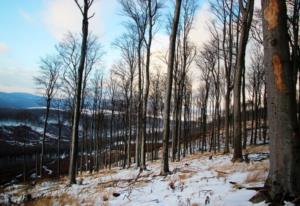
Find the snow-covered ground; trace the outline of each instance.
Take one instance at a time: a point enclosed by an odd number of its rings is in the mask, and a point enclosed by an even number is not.
[[[94,174],[85,174],[78,178],[79,185],[67,186],[67,179],[63,178],[59,180],[47,181],[42,181],[34,185],[14,185],[4,188],[0,192],[0,205],[8,202],[19,203],[30,195],[30,199],[34,199],[31,205],[125,205],[143,205],[147,206],[154,205],[162,206],[167,205],[193,206],[208,205],[226,205],[230,206],[239,205],[243,206],[254,205],[248,200],[257,193],[252,190],[248,190],[244,187],[262,186],[267,175],[269,166],[269,161],[264,155],[261,161],[258,157],[258,153],[267,153],[267,146],[259,146],[248,150],[250,162],[236,163],[231,162],[232,155],[212,155],[208,153],[202,154],[198,153],[185,158],[180,162],[171,162],[170,167],[172,174],[165,176],[160,176],[160,162],[148,163],[147,170],[140,173],[138,169],[132,168],[128,169],[114,168],[111,171],[107,170],[102,170],[98,173]],[[259,203],[255,205],[265,205],[265,203]]]

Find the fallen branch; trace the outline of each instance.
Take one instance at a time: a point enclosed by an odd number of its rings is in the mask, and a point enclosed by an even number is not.
[[[232,181],[230,181],[228,182],[234,186],[234,188],[238,189],[242,189],[246,187],[244,186]]]
[[[208,177],[204,177],[200,178],[200,180],[204,180],[213,179],[217,177],[215,176],[212,176]]]
[[[217,173],[226,174],[226,175],[230,173],[222,171],[216,170],[215,170]]]
[[[246,187],[245,189],[249,190],[253,190],[258,191],[266,189],[266,187]]]

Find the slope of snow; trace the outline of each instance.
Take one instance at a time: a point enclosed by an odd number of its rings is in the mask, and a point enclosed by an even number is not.
[[[231,163],[231,155],[215,155],[211,158],[209,153],[205,154],[196,154],[188,157],[179,162],[171,162],[170,165],[171,174],[167,176],[160,176],[160,162],[148,163],[147,170],[140,173],[138,169],[133,168],[127,169],[115,168],[111,170],[102,170],[98,173],[94,174],[85,174],[77,179],[81,183],[77,185],[67,186],[67,180],[63,179],[55,181],[45,181],[34,186],[27,186],[23,185],[16,187],[12,186],[5,188],[3,193],[0,196],[0,205],[6,203],[9,198],[11,202],[20,203],[25,195],[29,193],[36,203],[42,204],[59,205],[122,205],[126,206],[145,205],[143,206],[157,205],[161,206],[168,205],[189,205],[193,206],[202,205],[226,205],[230,206],[239,205],[243,206],[254,205],[248,201],[256,192],[245,188],[239,189],[238,184],[244,187],[253,186],[262,186],[267,175],[268,169],[268,158],[261,161],[250,161],[250,163]],[[254,204],[257,205],[267,205],[264,203]]]

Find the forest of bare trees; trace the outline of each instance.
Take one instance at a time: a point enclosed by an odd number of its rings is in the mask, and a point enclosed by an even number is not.
[[[242,162],[247,158],[243,152],[249,145],[270,144],[270,170],[265,186],[274,202],[300,197],[300,147],[299,124],[300,119],[299,70],[300,51],[299,46],[299,0],[261,0],[261,9],[254,7],[254,0],[210,0],[209,4],[213,19],[206,24],[210,34],[210,39],[199,46],[192,41],[191,34],[200,2],[195,0],[177,0],[170,4],[157,0],[118,0],[124,29],[111,47],[119,51],[119,55],[109,72],[105,72],[102,63],[105,57],[100,38],[95,37],[90,31],[89,24],[95,14],[90,12],[94,4],[93,0],[74,1],[82,15],[82,34],[67,33],[62,41],[57,44],[55,55],[41,58],[40,75],[34,78],[45,99],[46,110],[41,148],[39,173],[42,178],[44,159],[48,117],[50,109],[57,109],[57,123],[61,124],[60,110],[67,111],[71,137],[69,164],[69,184],[76,184],[76,177],[79,172],[87,171],[93,173],[103,168],[110,169],[115,166],[125,168],[136,167],[141,170],[147,170],[147,161],[161,160],[161,175],[170,175],[169,161],[180,161],[184,157],[196,152],[229,153],[233,154],[232,161]],[[158,61],[153,54],[153,42],[157,33],[164,29],[160,24],[165,24],[169,39],[169,48]],[[60,142],[58,138],[58,160],[60,155]],[[171,11],[168,15],[164,14],[166,6]],[[58,175],[60,175],[60,165],[58,161]]]

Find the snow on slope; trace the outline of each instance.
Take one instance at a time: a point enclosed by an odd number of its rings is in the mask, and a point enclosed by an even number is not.
[[[35,186],[12,186],[4,189],[4,193],[0,195],[0,205],[9,200],[20,203],[26,194],[30,194],[33,199],[38,198],[31,203],[41,205],[113,205],[131,206],[142,205],[146,206],[155,205],[160,206],[175,205],[186,206],[209,205],[226,205],[231,206],[240,205],[242,206],[253,205],[249,200],[255,193],[255,191],[244,189],[240,189],[229,182],[235,182],[244,186],[262,186],[268,171],[268,159],[260,161],[250,161],[250,163],[231,163],[231,155],[218,155],[210,157],[209,153],[203,155],[197,154],[188,157],[179,162],[170,163],[170,168],[173,173],[165,177],[159,176],[160,168],[160,162],[148,163],[148,170],[141,173],[136,169],[132,168],[128,169],[115,168],[110,171],[106,170],[102,170],[98,173],[93,175],[85,174],[77,179],[81,184],[68,187],[66,178],[58,181],[48,181],[36,184]],[[258,205],[265,205],[265,203],[259,203]],[[261,147],[265,150],[267,147]]]

